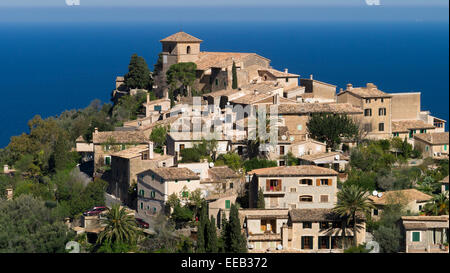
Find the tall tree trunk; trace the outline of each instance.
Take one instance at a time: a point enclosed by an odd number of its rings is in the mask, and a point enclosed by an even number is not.
[[[354,212],[352,216],[353,220],[353,234],[354,232],[353,241],[353,245],[356,247],[358,245],[357,242],[357,229],[356,216],[356,212]]]

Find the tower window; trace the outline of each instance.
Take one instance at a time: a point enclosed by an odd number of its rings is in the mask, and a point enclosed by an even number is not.
[[[189,46],[187,46],[187,52],[186,50],[187,54],[191,54],[191,47]]]

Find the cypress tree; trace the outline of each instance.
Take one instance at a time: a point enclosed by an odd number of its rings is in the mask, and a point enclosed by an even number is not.
[[[232,71],[232,89],[236,89],[238,88],[237,75],[237,71],[235,62],[233,60]]]
[[[264,195],[262,190],[261,187],[258,191],[257,204],[257,208],[260,209],[265,209],[265,206]]]
[[[227,225],[226,231],[225,244],[226,251],[232,253],[247,253],[247,245],[245,236],[242,234],[241,229],[240,221],[238,215],[238,208],[233,204],[231,205],[229,221]]]
[[[136,88],[143,89],[150,89],[151,85],[151,80],[150,71],[146,62],[144,58],[137,55],[138,54],[133,54],[128,67],[129,71],[125,76],[125,83],[128,88],[132,89]]]
[[[211,253],[217,253],[218,251],[218,247],[217,232],[215,223],[215,219],[212,215],[210,222],[209,220],[207,224],[206,243],[206,252]]]
[[[205,253],[207,244],[206,240],[207,234],[206,236],[208,225],[209,220],[207,216],[206,205],[204,202],[200,211],[200,215],[198,224],[197,229],[197,253]]]

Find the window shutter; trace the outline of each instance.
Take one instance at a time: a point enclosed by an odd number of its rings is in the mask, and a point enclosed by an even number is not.
[[[282,180],[280,179],[278,179],[277,186],[277,191],[281,191],[282,186],[281,183],[282,185]]]
[[[266,191],[270,191],[270,181],[268,178],[266,181]]]
[[[328,179],[328,185],[331,186],[332,186],[332,179]]]
[[[302,237],[301,244],[301,248],[304,249],[304,243],[305,237]]]
[[[316,185],[319,186],[320,186],[320,179],[316,179]]]

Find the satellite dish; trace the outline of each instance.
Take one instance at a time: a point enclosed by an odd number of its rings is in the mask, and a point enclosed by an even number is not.
[[[210,168],[213,168],[214,167],[214,163],[212,162],[210,162],[209,165]]]
[[[277,250],[282,250],[283,248],[284,247],[280,244],[277,246]]]
[[[378,196],[380,199],[383,195],[383,193],[378,193],[377,197]]]
[[[281,138],[283,139],[281,140],[286,140],[288,138],[284,135],[283,134]]]
[[[378,194],[378,193],[375,189],[372,193],[373,196],[377,196]]]
[[[253,249],[255,247],[251,244],[249,244],[246,246],[250,249]]]
[[[66,244],[65,249],[70,253],[80,253],[80,244],[78,242],[72,241],[70,241]]]

